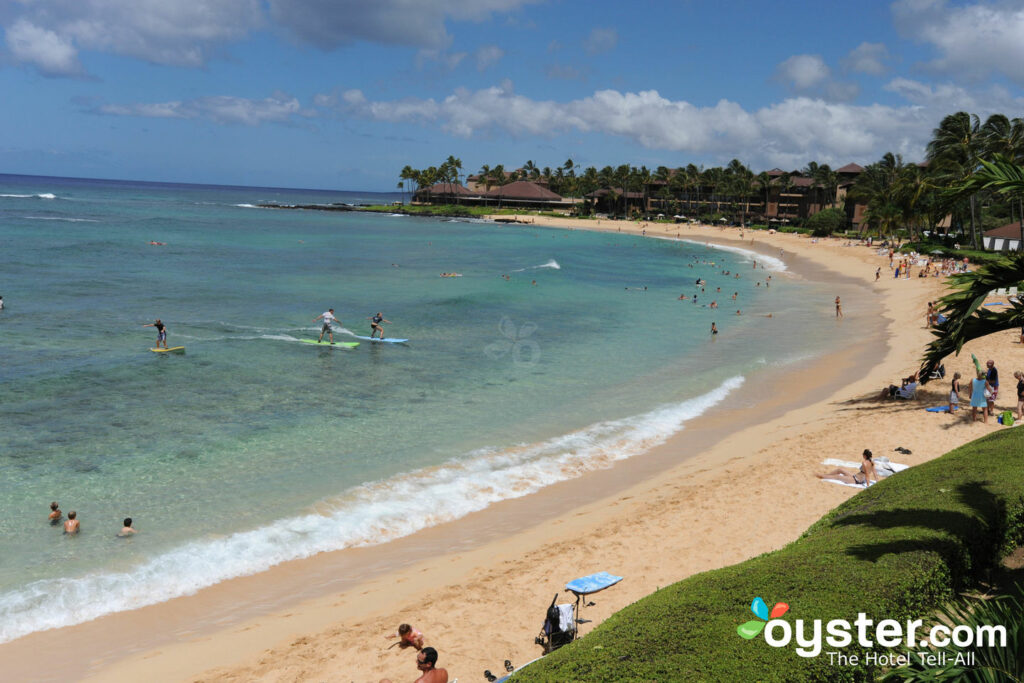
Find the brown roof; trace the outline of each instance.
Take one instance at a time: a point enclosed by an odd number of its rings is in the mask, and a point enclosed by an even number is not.
[[[533,182],[527,181],[518,181],[498,187],[494,187],[484,195],[491,197],[499,197],[515,199],[542,200],[547,201],[558,201],[562,199],[561,196]]]
[[[476,194],[461,185],[456,183],[438,183],[428,188],[424,188],[418,192],[442,195],[458,195],[462,196],[473,195]]]
[[[774,168],[766,172],[769,177],[777,177],[785,174],[785,172],[778,168]]]
[[[791,176],[791,182],[794,187],[809,187],[815,184],[814,179],[797,176]]]
[[[1021,238],[1021,227],[1019,222],[1014,222],[989,230],[984,233],[985,237],[1019,239]]]
[[[864,168],[859,165],[855,163],[850,163],[836,170],[837,173],[860,173],[864,171]]]

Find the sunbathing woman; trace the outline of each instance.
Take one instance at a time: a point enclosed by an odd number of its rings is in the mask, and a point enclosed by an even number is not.
[[[866,448],[863,452],[863,457],[860,469],[857,473],[851,474],[842,469],[838,468],[824,474],[817,474],[816,476],[821,479],[835,479],[847,484],[853,484],[862,486],[866,486],[870,482],[877,482],[878,480],[872,459],[872,452]]]

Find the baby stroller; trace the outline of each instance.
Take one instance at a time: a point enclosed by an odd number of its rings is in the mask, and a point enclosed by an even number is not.
[[[571,603],[557,604],[558,593],[556,593],[547,611],[543,627],[539,636],[535,638],[535,643],[544,647],[544,654],[547,654],[573,641],[577,635],[577,623],[575,617],[575,605]]]

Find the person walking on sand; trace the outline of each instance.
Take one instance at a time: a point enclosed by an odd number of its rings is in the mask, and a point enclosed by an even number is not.
[[[843,316],[840,296],[835,297],[835,302],[836,318],[842,318]]]
[[[70,511],[68,514],[68,518],[64,524],[64,534],[73,535],[79,533],[80,529],[80,523],[77,517],[76,511]]]
[[[59,507],[59,503],[55,501],[50,503],[50,509],[51,511],[48,516],[48,520],[51,525],[55,525],[59,523],[61,519],[63,514]]]
[[[167,338],[167,328],[158,317],[154,323],[144,324],[145,327],[156,327],[158,334],[156,347],[159,348],[162,341],[164,349],[168,349]]]
[[[989,385],[985,378],[985,372],[978,370],[976,378],[972,380],[971,401],[971,423],[975,422],[977,417],[978,409],[981,408],[982,421],[987,424],[987,414],[988,400],[987,396],[991,390]]]
[[[368,318],[371,322],[371,333],[370,338],[373,339],[375,334],[379,332],[380,336],[380,339],[384,340],[384,333],[382,324],[392,322],[383,318],[382,312],[377,312],[375,315]]]
[[[1014,371],[1014,378],[1018,380],[1017,387],[1017,420],[1019,421],[1024,420],[1024,372],[1018,371]]]
[[[314,322],[323,321],[318,343],[322,342],[324,334],[328,334],[330,343],[334,345],[332,323],[336,322],[340,323],[334,314],[334,309],[331,308],[314,319]]]

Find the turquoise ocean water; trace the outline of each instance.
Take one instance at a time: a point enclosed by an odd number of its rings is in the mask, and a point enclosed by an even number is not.
[[[741,400],[745,379],[766,367],[795,363],[843,344],[842,333],[810,300],[828,302],[835,293],[828,287],[788,277],[783,261],[698,244],[609,234],[372,214],[259,209],[257,203],[387,202],[393,195],[0,176],[0,389],[0,641],[193,592],[205,586],[319,552],[387,541],[640,454],[719,402]],[[354,350],[308,346],[296,340],[318,335],[314,318],[331,306],[342,321],[337,339],[370,332],[366,317],[382,310],[390,336],[410,338],[407,345],[362,344]],[[71,539],[45,523],[51,499],[79,514],[83,532]],[[155,331],[141,326],[159,317],[168,326],[170,345],[186,345],[186,355],[153,354]],[[114,537],[124,516],[133,516],[140,535],[127,540]],[[676,299],[698,292],[699,304]]]

